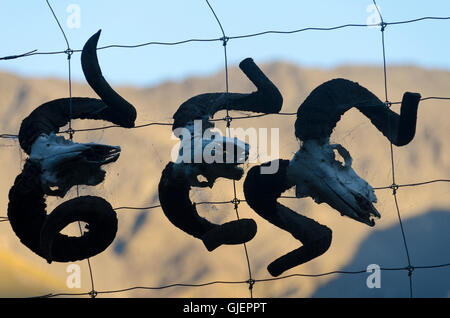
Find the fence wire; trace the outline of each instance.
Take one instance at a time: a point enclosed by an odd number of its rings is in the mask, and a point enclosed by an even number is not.
[[[331,27],[309,27],[287,31],[277,30],[271,30],[248,34],[227,36],[220,20],[209,0],[205,0],[220,29],[222,36],[217,38],[201,39],[194,38],[173,42],[148,42],[132,45],[114,44],[96,48],[102,50],[113,48],[124,48],[133,49],[151,45],[175,46],[195,42],[218,42],[223,45],[226,95],[228,99],[229,87],[227,52],[227,43],[231,40],[236,40],[269,35],[289,35],[309,31],[330,31],[347,28],[380,26],[383,69],[383,75],[385,98],[385,104],[389,107],[396,104],[401,104],[401,101],[391,102],[388,97],[388,85],[385,34],[387,27],[391,26],[414,23],[427,20],[433,20],[437,21],[450,20],[450,17],[422,17],[403,21],[385,22],[375,0],[371,0],[376,8],[381,22],[376,24],[354,24],[350,23]],[[202,287],[214,285],[247,285],[250,293],[250,298],[253,298],[253,286],[257,283],[278,281],[296,277],[304,277],[315,278],[339,274],[350,275],[355,275],[367,273],[366,269],[351,271],[343,271],[339,270],[313,274],[293,274],[277,277],[258,279],[252,277],[251,265],[247,246],[244,242],[245,260],[248,267],[249,279],[240,281],[212,281],[198,284],[182,283],[175,283],[162,286],[136,286],[113,290],[94,290],[94,276],[90,260],[87,259],[90,274],[91,288],[89,292],[73,293],[49,293],[35,298],[46,298],[70,296],[89,296],[94,298],[98,295],[106,295],[129,292],[135,290],[161,290],[176,287]],[[397,197],[398,189],[406,187],[417,187],[435,183],[449,183],[450,179],[438,179],[406,184],[396,184],[396,178],[393,146],[390,142],[390,156],[392,175],[392,185],[373,187],[374,191],[391,189],[392,191],[407,261],[407,265],[398,267],[380,267],[381,271],[406,271],[409,278],[409,297],[414,298],[412,278],[415,270],[427,270],[439,268],[450,267],[450,263],[427,265],[414,265],[411,260]],[[41,52],[35,49],[25,53],[0,57],[0,60],[8,60],[40,55],[55,55],[66,54],[68,62],[69,101],[71,106],[72,94],[71,67],[71,58],[73,54],[83,52],[79,49],[71,49],[68,39],[49,1],[45,0],[64,38],[67,48],[60,51],[47,51]],[[227,133],[232,120],[239,120],[269,116],[297,116],[296,112],[292,113],[282,112],[275,114],[264,114],[232,117],[227,106],[225,118],[211,119],[211,121],[225,121],[227,125]],[[197,205],[214,205],[233,204],[237,219],[239,219],[238,205],[245,201],[237,197],[235,180],[233,180],[233,188],[234,198],[227,201],[204,201],[193,203]],[[75,133],[102,130],[122,127],[115,125],[82,129],[72,129],[72,120],[70,119],[68,129],[59,133],[68,134],[72,140]],[[121,206],[113,209],[116,211],[123,210],[150,210],[161,208],[161,204],[152,206],[142,207]],[[157,126],[172,126],[171,122],[148,122],[134,126],[133,129]],[[419,99],[425,101],[433,100],[450,101],[450,97],[431,96]],[[18,139],[18,134],[1,133],[0,139]],[[8,223],[8,217],[0,216],[0,223]],[[294,196],[279,196],[283,199],[299,199]],[[77,186],[77,197],[80,191]],[[79,225],[82,234],[80,222]]]

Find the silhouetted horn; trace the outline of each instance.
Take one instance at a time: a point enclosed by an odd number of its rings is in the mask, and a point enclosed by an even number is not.
[[[69,98],[63,98],[54,100],[43,104],[35,109],[28,117],[23,120],[19,133],[19,140],[21,146],[27,154],[30,154],[32,144],[41,133],[45,134],[56,133],[72,119],[85,119],[104,120],[126,128],[134,127],[134,122],[136,118],[136,111],[134,107],[114,91],[106,81],[103,76],[97,60],[96,46],[101,32],[99,31],[86,42],[81,57],[82,65],[85,76],[88,83],[101,98],[102,100],[91,98],[73,97],[71,108]]]
[[[58,133],[60,127],[65,126],[71,119],[93,119],[110,121],[109,116],[105,113],[106,105],[102,100],[92,98],[76,97],[72,97],[72,113],[70,110],[70,103],[69,98],[63,98],[44,103],[32,111],[22,122],[19,132],[19,142],[23,150],[30,155],[32,143],[42,134]]]
[[[288,160],[279,160],[279,170],[274,174],[261,174],[261,166],[270,165],[273,163],[265,163],[259,166],[252,167],[248,173],[244,183],[244,193],[247,204],[257,213],[262,217],[278,227],[288,232],[304,245],[280,257],[271,263],[267,268],[269,272],[272,276],[278,276],[285,271],[296,266],[309,261],[321,255],[327,251],[331,243],[332,237],[332,231],[327,227],[307,217],[301,215],[281,204],[276,201],[282,193],[295,185],[290,183],[287,177],[287,168],[289,164]]]
[[[108,107],[103,112],[108,121],[126,128],[130,128],[134,127],[134,123],[137,115],[134,106],[132,105],[119,95],[108,83],[103,76],[98,62],[97,53],[97,45],[101,31],[101,29],[88,40],[84,46],[81,56],[81,61],[83,72],[87,81],[92,88],[105,103]]]
[[[300,106],[297,112],[297,119],[295,123],[295,134],[300,140],[304,141],[313,139],[321,141],[328,142],[329,137],[340,118],[350,108],[355,107],[368,117],[374,126],[396,146],[402,146],[407,144],[414,138],[417,118],[417,111],[421,96],[417,93],[406,92],[403,97],[400,114],[399,115],[392,111],[386,104],[382,102],[371,92],[357,83],[344,79],[335,79],[322,84],[312,91],[311,93]]]
[[[49,263],[53,261],[62,262],[69,262],[76,261],[91,257],[105,250],[114,239],[117,231],[117,217],[110,204],[103,199],[98,197],[84,196],[72,199],[61,204],[51,213],[47,216],[44,192],[41,183],[41,168],[39,164],[27,159],[22,172],[16,179],[14,184],[9,193],[8,216],[11,226],[21,242],[36,254],[46,259]],[[89,223],[89,232],[79,237],[68,236],[59,233],[65,226],[76,221],[84,221]]]
[[[116,93],[103,78],[97,59],[96,48],[100,31],[90,38],[83,49],[81,60],[86,79],[102,100],[91,98],[62,98],[45,103],[38,107],[22,122],[19,133],[19,141],[21,146],[30,157],[25,163],[22,173],[17,177],[9,195],[8,215],[12,228],[22,242],[34,252],[47,259],[49,263],[53,261],[65,262],[79,260],[93,256],[107,248],[114,239],[117,229],[117,217],[109,203],[102,198],[87,196],[76,198],[63,203],[47,216],[45,194],[63,196],[75,184],[97,185],[104,180],[105,173],[100,166],[116,161],[120,153],[119,147],[95,144],[77,144],[53,134],[59,132],[59,128],[65,125],[72,119],[96,119],[108,121],[126,128],[133,127],[136,116],[136,109]],[[73,221],[86,221],[89,225],[89,231],[80,237],[69,237],[59,232]],[[51,185],[58,185],[58,190],[51,189]],[[48,154],[51,149],[52,157]]]
[[[173,129],[184,127],[189,123],[197,119],[206,121],[218,111],[227,109],[229,110],[248,111],[264,113],[278,113],[281,109],[283,101],[282,95],[277,88],[266,76],[254,62],[252,58],[246,58],[238,65],[241,69],[257,88],[257,91],[249,94],[237,93],[207,93],[198,95],[191,98],[186,101],[181,105],[173,116],[174,120]]]
[[[255,236],[257,229],[256,223],[251,219],[243,219],[231,221],[220,225],[212,223],[198,214],[196,207],[191,201],[189,197],[191,186],[189,179],[182,171],[176,171],[177,163],[169,162],[163,171],[158,188],[159,200],[164,213],[171,223],[186,233],[202,240],[209,252],[224,244],[241,244],[250,240]],[[194,163],[188,167],[180,168],[186,170],[193,169]]]
[[[116,213],[108,202],[100,197],[92,196],[81,196],[65,202],[58,206],[48,217],[41,230],[40,245],[43,256],[48,260],[52,260],[62,262],[80,260],[97,255],[105,250],[113,241],[117,232],[118,224]],[[66,225],[77,221],[81,221],[88,224],[88,231],[79,237],[71,237],[60,233]]]

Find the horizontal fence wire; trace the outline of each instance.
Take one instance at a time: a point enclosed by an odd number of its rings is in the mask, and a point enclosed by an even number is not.
[[[228,73],[226,57],[226,45],[228,41],[233,40],[245,39],[267,35],[289,35],[309,31],[330,31],[348,28],[376,26],[380,27],[382,36],[385,93],[387,106],[401,104],[401,102],[389,102],[387,92],[388,87],[387,80],[387,70],[385,54],[384,33],[387,25],[403,25],[428,20],[450,20],[450,17],[434,17],[430,16],[407,20],[390,22],[384,21],[375,0],[372,0],[381,19],[381,23],[371,24],[346,24],[329,27],[309,27],[286,31],[278,30],[271,30],[248,34],[231,36],[226,35],[219,19],[209,1],[205,0],[217,21],[222,32],[222,37],[203,39],[194,38],[175,42],[158,42],[152,41],[134,45],[114,44],[96,48],[102,50],[114,48],[126,48],[133,49],[152,45],[175,46],[196,42],[219,42],[223,44],[225,57],[226,89],[228,94]],[[94,290],[94,279],[90,267],[91,283],[91,288],[90,292],[72,293],[49,293],[38,297],[91,296],[104,295],[128,292],[135,290],[159,290],[177,287],[201,287],[215,285],[248,285],[250,290],[250,296],[253,297],[252,288],[255,283],[270,282],[298,277],[314,278],[338,274],[349,275],[355,275],[367,273],[366,269],[351,271],[343,271],[339,270],[313,274],[293,274],[277,277],[258,279],[252,278],[251,270],[246,247],[245,248],[250,277],[248,280],[236,281],[212,281],[198,284],[184,283],[177,283],[154,287],[148,286],[135,286],[121,289],[98,291]],[[408,255],[408,265],[401,267],[381,267],[380,271],[407,271],[410,279],[410,297],[413,297],[412,276],[414,270],[427,270],[450,267],[450,263],[427,265],[413,266],[409,257],[401,216],[396,196],[398,189],[405,187],[417,187],[435,183],[450,182],[450,179],[438,179],[406,184],[396,184],[395,179],[394,159],[391,143],[391,158],[393,183],[387,186],[375,187],[374,191],[392,189],[406,251]],[[53,55],[66,54],[69,61],[69,89],[71,93],[70,78],[70,58],[73,53],[81,53],[80,49],[71,49],[67,38],[48,0],[45,0],[63,35],[67,46],[67,50],[43,52],[36,49],[25,53],[0,57],[0,60],[8,60],[40,55]],[[272,114],[263,114],[231,117],[227,112],[227,116],[219,119],[211,119],[211,121],[226,121],[228,127],[231,120],[237,120],[263,117],[271,115],[296,116],[297,112]],[[234,188],[234,199],[227,201],[206,201],[193,203],[197,205],[211,205],[234,204],[237,214],[237,205],[246,200],[241,200],[236,197],[235,183]],[[72,137],[75,132],[85,132],[115,128],[121,128],[115,125],[82,129],[70,128],[60,133],[67,133]],[[121,206],[113,209],[116,211],[123,210],[150,210],[161,208],[161,204],[143,207]],[[137,125],[132,128],[141,128],[155,126],[173,126],[168,122],[150,122]],[[422,98],[421,101],[438,100],[450,101],[450,97],[431,96]],[[18,135],[5,133],[0,135],[1,139],[17,139]],[[281,196],[280,199],[299,199],[295,196]],[[0,216],[0,222],[8,223],[8,218]]]
[[[90,128],[66,130],[59,132],[67,134],[78,132],[88,132],[93,131],[104,130],[113,128],[132,129],[136,129],[155,126],[166,126],[171,127],[173,124],[173,122],[149,122],[141,124],[128,128],[124,128],[120,126],[116,125],[111,125],[99,127],[94,127]],[[241,120],[255,118],[259,118],[269,116],[297,116],[297,112],[279,112],[281,113],[261,114],[241,116],[232,116],[220,118],[212,119],[208,120],[213,122],[237,120]],[[446,100],[450,101],[450,97],[427,97],[419,99],[420,101],[439,100]],[[0,134],[0,138],[7,139],[17,139],[19,135],[15,134]],[[400,102],[388,102],[392,105],[397,104],[401,104],[401,100]],[[379,105],[371,105],[374,107]],[[370,105],[365,107],[371,107]]]
[[[96,295],[107,294],[112,294],[132,291],[135,290],[160,290],[177,287],[202,287],[214,285],[247,285],[251,282],[247,280],[243,280],[239,281],[212,281],[198,284],[182,283],[177,283],[160,286],[135,286],[121,289],[100,291],[95,291]],[[252,283],[259,283],[270,282],[294,278],[315,278],[334,275],[350,275],[367,274],[367,269],[360,269],[362,270],[346,271],[340,271],[340,270],[314,274],[293,274],[277,277],[254,279]],[[48,298],[66,296],[91,296],[92,292],[83,292],[81,293],[51,293],[39,296],[35,298]],[[450,263],[434,265],[426,265],[414,266],[413,269],[432,269],[450,267]],[[381,267],[379,271],[407,271],[411,269],[408,267]]]
[[[255,33],[232,36],[228,36],[226,40],[234,40],[251,38],[266,35],[289,35],[309,31],[330,31],[347,28],[362,27],[366,28],[380,26],[380,23],[370,24],[357,24],[350,23],[342,25],[329,27],[309,27],[292,30],[282,31],[284,30],[268,30]],[[198,39],[194,38],[173,42],[162,42],[152,41],[133,45],[115,44],[105,46],[96,48],[98,50],[102,50],[114,48],[118,48],[133,49],[142,47],[155,45],[160,46],[175,46],[188,43],[201,42],[223,42],[223,37],[217,37],[219,38]],[[40,52],[36,49],[25,53],[1,57],[0,60],[8,60],[33,56],[36,55],[50,55],[67,54],[67,50],[54,51]],[[414,23],[426,20],[450,20],[450,17],[423,17],[409,20],[390,22],[384,22],[386,26],[391,25],[398,25]],[[81,53],[82,49],[70,50],[74,53]]]

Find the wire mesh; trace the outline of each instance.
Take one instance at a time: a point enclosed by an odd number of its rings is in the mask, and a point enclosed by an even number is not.
[[[401,21],[385,22],[375,0],[372,0],[378,12],[381,22],[376,24],[354,24],[350,23],[329,27],[310,27],[286,31],[278,30],[270,30],[248,34],[227,36],[220,20],[209,1],[205,0],[221,31],[221,37],[205,39],[192,38],[175,42],[145,42],[140,44],[130,45],[114,44],[96,48],[99,50],[104,50],[114,48],[132,49],[152,45],[174,46],[196,42],[218,42],[223,45],[226,97],[229,92],[228,88],[229,84],[227,53],[227,43],[232,40],[247,39],[271,34],[280,35],[288,35],[310,31],[330,31],[347,28],[353,28],[375,26],[380,27],[381,39],[385,101],[386,105],[390,107],[395,104],[401,104],[401,101],[391,102],[388,97],[387,63],[386,56],[385,33],[388,26],[402,25],[424,21],[441,21],[450,20],[450,17],[423,17]],[[253,285],[259,282],[269,282],[298,277],[309,277],[314,278],[339,274],[352,275],[367,273],[366,269],[351,271],[344,271],[338,270],[313,274],[292,274],[278,277],[257,279],[253,277],[247,247],[244,242],[245,260],[248,267],[249,279],[238,281],[212,281],[198,284],[180,283],[175,283],[162,286],[135,286],[121,289],[109,290],[94,290],[94,276],[90,260],[87,258],[91,283],[91,291],[78,293],[50,293],[38,296],[46,298],[63,296],[89,296],[93,298],[101,294],[107,295],[127,292],[135,290],[159,290],[177,287],[201,287],[215,285],[248,285],[251,299],[253,296]],[[397,197],[398,190],[405,187],[417,187],[435,183],[449,183],[450,179],[444,178],[406,184],[396,184],[396,178],[393,146],[390,142],[390,159],[392,167],[392,184],[373,188],[375,191],[384,190],[392,190],[395,205],[402,236],[403,243],[406,255],[407,265],[396,267],[380,267],[381,271],[406,271],[409,278],[409,295],[412,299],[414,292],[412,280],[414,271],[418,269],[427,270],[446,267],[450,267],[450,263],[427,265],[413,265],[408,248],[407,238],[405,233]],[[0,60],[8,60],[29,57],[35,55],[54,55],[67,54],[68,63],[69,101],[72,97],[71,66],[71,56],[75,53],[81,53],[81,49],[71,49],[68,39],[49,1],[45,0],[64,38],[67,47],[66,50],[41,52],[36,49],[25,53],[1,57]],[[296,116],[297,113],[286,113],[250,115],[231,117],[227,108],[225,118],[211,119],[211,121],[225,121],[228,129],[232,120],[242,120],[270,116]],[[246,200],[238,199],[236,191],[236,183],[233,179],[234,198],[227,201],[201,201],[193,204],[200,205],[212,205],[233,204],[238,220],[239,216],[238,205]],[[72,140],[75,133],[109,129],[122,127],[115,125],[82,129],[74,129],[70,120],[68,129],[59,133],[68,134]],[[116,211],[123,210],[150,210],[161,208],[161,204],[152,206],[142,207],[121,206],[113,209]],[[136,125],[133,129],[145,128],[155,126],[172,126],[171,122],[149,122]],[[421,98],[421,101],[437,100],[449,101],[450,97],[429,96]],[[1,133],[0,138],[7,139],[18,139],[18,134]],[[8,223],[8,218],[0,215],[0,223]],[[282,196],[279,198],[290,199],[298,199],[294,196]]]

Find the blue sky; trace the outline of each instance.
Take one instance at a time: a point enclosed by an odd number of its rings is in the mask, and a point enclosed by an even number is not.
[[[80,49],[88,38],[99,29],[103,29],[99,44],[103,46],[113,44],[136,44],[152,41],[172,42],[192,38],[216,38],[221,36],[219,27],[204,0],[172,0],[159,1],[137,0],[120,1],[94,0],[49,0],[59,18],[73,49]],[[253,57],[257,63],[282,60],[309,67],[329,68],[344,64],[362,64],[381,65],[380,29],[363,27],[339,30],[328,32],[310,31],[289,35],[266,35],[254,38],[229,40],[228,47],[229,64],[233,65],[247,57]],[[311,26],[318,27],[328,27],[350,23],[364,24],[374,20],[372,0],[322,0],[318,1],[284,0],[209,0],[218,15],[228,36],[233,36],[269,30],[292,30]],[[104,76],[112,83],[143,86],[154,85],[167,80],[180,80],[192,75],[207,75],[223,69],[223,48],[221,42],[202,42],[171,46],[148,46],[136,49],[122,49],[114,48],[98,52]],[[2,0],[0,37],[2,41],[0,56],[23,53],[35,49],[42,51],[57,51],[65,49],[65,42],[44,0],[35,1]],[[425,21],[406,25],[388,26],[386,30],[387,60],[389,64],[412,64],[430,68],[450,69],[450,42],[448,36],[450,29],[450,20],[437,21]],[[405,20],[426,16],[450,16],[450,0],[377,0],[386,22]],[[0,61],[0,70],[27,76],[67,78],[67,61],[65,55],[38,55],[14,60]],[[80,28],[68,25],[67,20],[73,12],[66,12],[72,3],[80,8]],[[84,81],[79,60],[80,54],[74,54],[72,66],[74,80]]]

